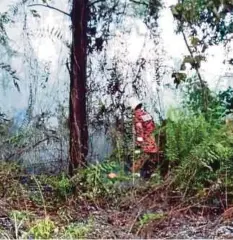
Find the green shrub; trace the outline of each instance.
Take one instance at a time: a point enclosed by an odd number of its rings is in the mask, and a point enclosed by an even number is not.
[[[20,234],[24,235],[25,234],[24,231],[30,223],[31,220],[34,219],[35,216],[30,212],[26,211],[22,211],[14,210],[12,211],[11,211],[9,215],[10,215],[11,220],[14,225],[14,234],[16,239],[18,239],[19,235]]]
[[[164,218],[166,216],[162,213],[146,213],[140,218],[139,223],[140,223],[140,227],[141,227],[153,221],[160,220]]]
[[[19,184],[18,178],[21,172],[19,165],[13,163],[9,163],[2,161],[0,163],[0,180],[1,178],[0,185],[0,193],[3,198],[3,196],[8,197],[12,197],[19,198],[21,195],[22,197],[22,190],[20,182]]]
[[[73,187],[69,177],[62,173],[61,175],[57,176],[41,176],[40,178],[40,182],[48,187],[51,187],[51,191],[54,191],[57,197],[64,198],[66,199],[72,192],[72,187]]]
[[[72,189],[72,185],[69,178],[67,177],[63,174],[62,174],[61,178],[56,182],[55,183],[55,187],[56,189],[62,197],[67,197],[70,193],[71,195]]]
[[[191,192],[209,186],[222,176],[223,171],[227,169],[233,173],[233,170],[231,162],[233,158],[233,140],[232,135],[227,132],[225,126],[221,126],[217,123],[214,125],[212,121],[207,121],[203,115],[186,115],[181,111],[172,111],[170,115],[166,128],[167,137],[166,156],[170,161],[172,168],[172,173],[174,176],[174,182],[177,187],[182,190],[185,190],[185,193]]]
[[[37,221],[34,225],[34,226],[30,228],[28,234],[29,236],[33,236],[36,239],[47,239],[51,238],[53,234],[55,229],[55,225],[54,222],[47,217],[46,218],[41,220],[37,220]]]
[[[85,193],[84,195],[88,196],[92,199],[96,197],[100,197],[102,196],[110,198],[114,196],[115,197],[117,193],[117,189],[113,186],[118,182],[124,181],[129,179],[129,177],[125,176],[123,171],[120,165],[116,162],[104,162],[102,163],[88,166],[88,167],[79,171],[72,179],[73,185],[74,185]],[[117,178],[113,179],[108,179],[108,174],[112,172],[116,172],[117,174]]]
[[[68,239],[81,239],[86,238],[87,234],[91,232],[93,225],[92,221],[88,221],[88,223],[72,223],[66,227],[64,234],[64,237]]]

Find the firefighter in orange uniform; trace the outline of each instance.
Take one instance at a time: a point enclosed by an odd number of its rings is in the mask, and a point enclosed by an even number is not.
[[[151,115],[144,110],[140,101],[136,99],[132,99],[131,106],[133,110],[133,130],[135,138],[135,150],[134,159],[131,171],[136,172],[140,171],[140,176],[145,179],[149,179],[151,176],[155,167],[157,160],[157,155],[159,150],[154,137],[153,133],[156,127]]]

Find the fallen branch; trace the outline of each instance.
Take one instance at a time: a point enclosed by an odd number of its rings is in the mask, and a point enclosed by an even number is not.
[[[138,218],[142,212],[141,208],[138,212],[138,213],[135,218],[131,225],[130,230],[129,228],[128,234],[131,233],[132,230],[134,226],[137,221]]]

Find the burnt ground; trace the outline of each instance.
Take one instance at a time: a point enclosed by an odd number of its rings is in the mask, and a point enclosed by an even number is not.
[[[119,196],[99,197],[91,200],[86,198],[78,191],[73,195],[69,196],[65,199],[57,201],[55,193],[50,193],[43,192],[46,203],[46,211],[44,205],[29,196],[29,191],[12,194],[8,197],[3,195],[0,199],[0,220],[1,238],[13,238],[15,235],[15,223],[10,215],[11,210],[24,211],[26,210],[34,215],[34,219],[42,218],[46,215],[50,217],[59,229],[61,229],[68,224],[84,222],[91,218],[93,222],[91,229],[85,238],[98,239],[149,239],[153,238],[176,239],[185,239],[190,238],[195,239],[233,238],[233,206],[224,204],[225,200],[224,195],[218,192],[210,192],[204,197],[197,196],[193,197],[184,196],[184,195],[168,188],[169,184],[166,183],[155,186],[146,186],[140,183],[136,186],[120,186],[125,189]],[[18,229],[19,233],[27,228],[30,223],[30,222]],[[53,238],[59,238],[59,231],[55,234]],[[33,193],[37,189],[32,189]]]

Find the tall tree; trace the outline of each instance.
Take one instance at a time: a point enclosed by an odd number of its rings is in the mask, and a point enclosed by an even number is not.
[[[86,111],[86,76],[87,54],[87,33],[88,11],[88,0],[73,0],[72,7],[71,17],[72,25],[72,32],[73,40],[72,38],[71,60],[70,83],[70,108],[69,106],[70,114],[70,163],[71,171],[73,167],[75,168],[84,165],[86,156],[88,152],[87,141],[88,137]]]
[[[68,13],[51,5],[49,0],[42,0],[35,4],[33,0],[19,0],[19,4],[14,9],[14,13],[17,13],[18,9],[26,4],[30,7],[45,7],[56,11],[66,15],[71,18],[72,35],[71,54],[69,69],[70,75],[70,105],[69,109],[70,145],[69,153],[70,161],[70,172],[71,174],[73,169],[85,165],[85,158],[88,152],[88,143],[87,112],[86,108],[87,102],[87,56],[95,51],[102,51],[107,42],[111,37],[117,25],[125,18],[122,17],[132,12],[127,8],[134,4],[137,6],[142,6],[146,11],[150,10],[145,18],[145,23],[151,26],[157,21],[151,21],[148,17],[153,15],[154,20],[157,20],[157,7],[161,5],[155,0],[147,0],[143,3],[125,0],[72,0],[71,2],[72,8],[71,13]],[[31,11],[34,17],[41,17],[36,10],[32,9]]]

